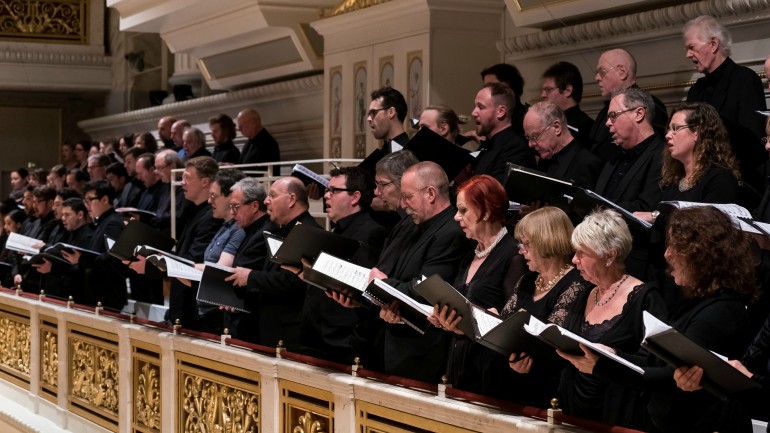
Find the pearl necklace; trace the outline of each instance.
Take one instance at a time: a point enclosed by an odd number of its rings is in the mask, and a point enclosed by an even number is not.
[[[598,286],[596,287],[595,298],[595,305],[600,307],[608,304],[618,291],[620,287],[626,281],[629,276],[628,274],[624,274],[622,278],[617,282],[615,289],[609,297],[603,302],[599,302],[600,296],[600,290]]]
[[[544,279],[541,273],[535,281],[535,285],[536,291],[541,292],[547,292],[567,273],[572,270],[571,264],[567,263],[560,270],[547,284],[544,284]]]
[[[504,225],[496,236],[492,243],[486,248],[480,251],[478,243],[475,249],[475,254],[477,258],[484,258],[489,255],[494,248],[502,239],[507,233],[507,229]]]
[[[690,189],[694,186],[694,183],[690,180],[689,180],[685,177],[684,177],[679,181],[678,188],[678,189],[681,193]]]

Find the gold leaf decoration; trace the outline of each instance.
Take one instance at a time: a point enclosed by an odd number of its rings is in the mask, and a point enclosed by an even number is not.
[[[324,433],[324,424],[319,420],[315,420],[312,413],[306,411],[305,414],[298,417],[299,424],[293,428],[292,433]]]
[[[87,42],[86,27],[84,21],[88,15],[88,0],[0,0],[0,36],[13,38],[66,40],[81,42]]]
[[[50,331],[43,331],[43,337],[41,359],[41,378],[43,382],[51,386],[56,387],[58,383],[58,342],[57,335]]]
[[[329,16],[335,16],[344,14],[358,10],[385,3],[389,2],[391,0],[346,0],[335,8],[333,12]]]
[[[161,415],[161,410],[160,405],[161,401],[160,394],[160,370],[159,366],[146,362],[140,361],[141,367],[136,386],[136,421],[146,427],[160,431]]]
[[[118,414],[118,353],[81,340],[72,339],[72,372],[71,395],[84,400],[92,406]]]
[[[256,433],[258,429],[258,396],[254,394],[200,377],[184,374],[184,384],[182,400],[183,418],[184,433]]]
[[[31,341],[31,330],[29,325],[24,323],[12,320],[3,316],[0,320],[0,364],[13,370],[29,375],[30,371]]]

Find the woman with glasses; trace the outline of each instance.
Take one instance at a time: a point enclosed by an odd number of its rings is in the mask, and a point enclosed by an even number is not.
[[[664,151],[661,182],[661,201],[683,201],[709,203],[735,203],[738,199],[740,176],[738,165],[731,148],[727,131],[718,113],[711,105],[703,103],[688,103],[677,107],[672,114],[666,136],[667,145]],[[654,224],[658,214],[655,209],[651,209],[647,212],[637,212],[636,215]],[[665,227],[665,221],[661,221],[660,227]]]

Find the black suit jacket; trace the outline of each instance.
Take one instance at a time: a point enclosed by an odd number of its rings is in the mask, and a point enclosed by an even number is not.
[[[228,141],[218,146],[215,146],[212,156],[217,162],[222,163],[222,162],[229,163],[237,164],[239,162],[241,153],[231,140]]]
[[[320,289],[309,285],[303,308],[302,318],[301,337],[302,344],[307,347],[309,354],[344,363],[352,363],[354,356],[351,344],[358,318],[355,310],[342,307],[329,297]],[[375,264],[383,245],[386,235],[386,230],[374,221],[368,213],[362,210],[339,221],[334,228],[334,232],[344,236],[361,242],[361,246],[350,261],[361,266],[370,268]]]
[[[492,176],[502,184],[504,184],[507,173],[507,164],[508,162],[526,167],[533,168],[535,164],[535,152],[529,148],[527,144],[522,137],[515,133],[511,126],[500,131],[492,137],[486,140],[482,144],[481,151],[476,159],[474,166],[473,174],[487,174]]]
[[[202,263],[207,246],[222,224],[222,220],[213,218],[211,206],[208,202],[204,202],[199,205],[190,202],[189,206],[192,211],[190,219],[178,239],[176,247],[176,254],[197,263]],[[171,279],[170,300],[168,314],[168,319],[173,323],[179,318],[183,326],[195,329],[197,320],[196,310],[197,306],[195,289],[187,287],[176,279]]]
[[[757,188],[761,188],[761,180],[756,175],[755,168],[766,160],[768,156],[760,140],[765,134],[764,128],[765,117],[758,114],[755,110],[766,110],[766,104],[761,81],[757,74],[749,68],[738,65],[728,57],[714,72],[698,79],[688,92],[687,102],[705,102],[711,104],[718,112],[728,130],[733,151],[739,161],[743,178]]]
[[[613,194],[607,196],[608,185],[620,162],[621,156],[606,164],[600,175],[596,185],[596,192],[611,201],[631,212],[655,210],[660,200],[661,192],[659,182],[661,177],[662,155],[665,143],[660,137],[654,134],[642,142],[648,142],[646,147],[630,167],[627,172],[621,179]]]
[[[281,339],[289,350],[299,347],[302,306],[307,288],[305,283],[293,273],[282,269],[276,263],[266,260],[261,270],[255,269],[249,274],[247,286],[237,291],[246,298],[250,305],[256,305],[259,324],[259,343],[268,346],[275,346]],[[289,223],[277,230],[277,235],[285,237],[294,226],[301,224],[321,229],[315,220],[309,213],[305,212]]]
[[[83,299],[79,302],[94,306],[97,302],[102,302],[103,306],[115,309],[120,309],[127,303],[127,289],[125,283],[125,279],[128,274],[128,269],[117,259],[108,254],[105,242],[105,236],[113,240],[117,239],[125,226],[122,217],[111,208],[102,214],[94,223],[93,235],[88,248],[101,254],[92,260],[82,255],[78,265],[84,275],[84,288]]]
[[[590,134],[595,120],[593,119],[580,109],[579,105],[578,104],[563,111],[567,119],[568,125],[578,130],[571,130],[571,133],[582,146],[590,150],[591,146]]]
[[[581,146],[575,138],[566,147],[556,154],[549,160],[540,159],[538,169],[553,177],[566,180],[572,180],[575,185],[584,188],[593,189],[605,163],[595,155]]]
[[[377,267],[389,277],[384,281],[402,292],[419,301],[426,302],[414,289],[417,280],[423,276],[440,275],[445,281],[452,282],[456,276],[459,264],[469,247],[469,243],[457,222],[453,220],[456,210],[453,205],[448,207],[425,223],[421,224],[416,232],[406,232],[411,239],[405,243],[390,242],[381,255],[388,257],[386,249],[397,247],[400,253],[389,269]],[[384,364],[386,372],[418,380],[435,383],[444,372],[448,346],[449,334],[431,327],[423,336],[405,325],[387,325],[384,338]]]
[[[239,164],[250,164],[264,162],[275,162],[280,161],[280,153],[278,143],[264,127],[254,138],[247,141],[244,145],[241,152]],[[275,166],[273,171],[273,175],[280,175],[279,167]]]

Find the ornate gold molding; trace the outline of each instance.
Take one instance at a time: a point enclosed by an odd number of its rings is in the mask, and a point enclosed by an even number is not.
[[[501,41],[499,47],[503,52],[512,54],[561,46],[566,46],[598,40],[608,40],[637,33],[647,33],[657,30],[676,28],[677,30],[690,19],[706,14],[719,18],[765,10],[770,6],[770,0],[706,0],[704,1],[672,6],[654,10],[630,14],[591,22],[568,26],[556,29],[514,37]]]
[[[88,5],[88,0],[0,0],[0,38],[9,39],[21,39],[34,40],[38,42],[66,42],[87,43]]]
[[[324,423],[320,420],[314,418],[314,414],[310,412],[305,412],[304,414],[298,417],[298,424],[293,428],[292,433],[325,433]]]
[[[358,10],[363,9],[380,4],[386,3],[392,0],[345,0],[331,12],[328,16],[335,16],[344,14]]]
[[[0,367],[5,371],[11,370],[11,373],[19,373],[28,379],[30,372],[31,340],[31,329],[29,323],[25,323],[6,317],[0,317]]]
[[[117,425],[119,410],[118,400],[119,396],[118,355],[117,347],[112,347],[95,339],[79,338],[73,335],[70,338],[70,383],[69,395],[70,403],[87,413],[83,414],[99,424]]]
[[[184,433],[221,432],[244,433],[256,433],[259,429],[259,399],[258,395],[201,377],[183,373],[183,390],[181,403],[183,411],[182,415],[183,421],[182,425]]]
[[[56,333],[45,329],[42,333],[41,358],[41,381],[45,384],[55,389],[58,385],[58,337]]]
[[[144,427],[156,431],[160,431],[161,417],[161,406],[160,367],[147,361],[137,360],[136,365],[139,366],[135,386],[135,422]]]

